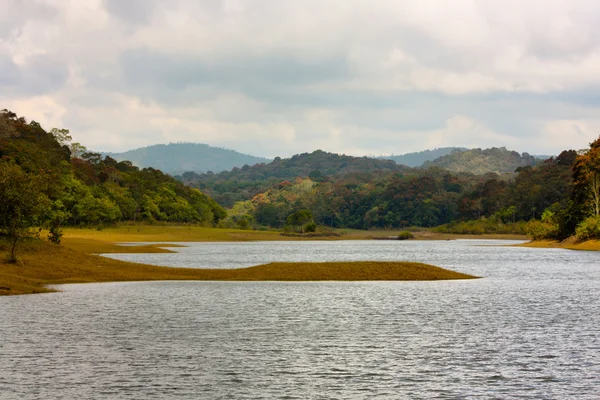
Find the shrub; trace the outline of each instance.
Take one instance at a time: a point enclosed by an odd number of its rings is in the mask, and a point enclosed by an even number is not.
[[[312,222],[308,223],[304,226],[304,232],[308,232],[306,233],[312,232],[316,232],[317,228],[317,227],[316,223]]]
[[[600,216],[592,216],[587,218],[577,226],[576,231],[576,236],[577,240],[582,241],[593,239],[600,239]]]
[[[61,243],[61,239],[63,235],[63,232],[61,228],[54,226],[52,226],[49,231],[48,240],[52,243],[57,244],[57,245]]]
[[[525,222],[521,221],[512,223],[503,223],[494,218],[491,218],[486,220],[482,219],[478,220],[462,221],[458,221],[436,227],[434,230],[439,233],[460,234],[480,235],[485,234],[526,234],[525,229]]]
[[[558,224],[549,222],[544,222],[537,220],[531,220],[526,224],[525,228],[525,232],[530,238],[534,240],[551,239],[557,239],[559,235],[559,228]]]
[[[398,235],[397,239],[400,240],[404,240],[413,239],[414,237],[414,236],[411,232],[407,231],[401,231]]]

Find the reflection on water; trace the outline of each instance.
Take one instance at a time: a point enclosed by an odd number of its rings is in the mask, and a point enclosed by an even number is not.
[[[273,399],[464,398],[596,399],[600,380],[600,272],[599,253],[485,246],[486,242],[373,242],[199,244],[172,255],[135,255],[137,261],[172,256],[174,265],[224,268],[284,259],[398,259],[422,261],[485,277],[479,280],[436,282],[168,282],[68,285],[63,293],[0,298],[0,399],[93,398]]]

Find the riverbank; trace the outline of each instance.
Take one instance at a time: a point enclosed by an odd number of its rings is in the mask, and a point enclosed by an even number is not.
[[[541,241],[533,241],[516,246],[539,248],[559,248],[572,250],[589,251],[600,251],[600,240],[592,240],[583,242],[565,241],[540,240]]]
[[[89,241],[111,244],[115,243],[158,242],[227,242],[250,241],[276,241],[319,240],[359,240],[382,239],[393,239],[397,237],[399,231],[381,230],[368,230],[338,229],[332,230],[331,235],[289,235],[276,231],[263,231],[224,229],[194,226],[160,225],[125,225],[107,228],[101,230],[93,229],[65,228],[63,242],[66,244],[75,243],[79,246]],[[442,240],[465,239],[502,239],[527,240],[527,236],[490,234],[478,235],[463,235],[439,233],[424,229],[411,231],[415,240]]]
[[[14,295],[53,292],[46,285],[131,281],[178,280],[216,280],[249,281],[271,280],[276,281],[304,281],[327,280],[352,281],[357,280],[427,280],[470,279],[475,277],[424,264],[404,262],[359,262],[337,263],[277,263],[241,269],[225,270],[178,268],[162,267],[125,262],[94,255],[96,253],[125,252],[129,253],[172,252],[157,245],[127,246],[118,246],[111,242],[70,236],[65,238],[63,245],[57,246],[46,241],[33,239],[25,241],[19,246],[19,263],[10,265],[4,261],[6,252],[0,248],[0,295]]]

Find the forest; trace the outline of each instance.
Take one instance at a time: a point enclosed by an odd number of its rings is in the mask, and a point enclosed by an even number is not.
[[[60,129],[45,130],[35,121],[28,120],[4,109],[0,114],[0,234],[8,237],[16,244],[17,239],[26,235],[31,227],[46,227],[50,232],[50,239],[59,242],[62,226],[101,226],[121,221],[158,221],[215,225],[226,216],[226,210],[198,189],[191,188],[158,170],[151,168],[140,169],[127,160],[119,162],[108,156],[103,158],[100,154],[88,150],[79,143],[73,143],[68,130]]]
[[[535,165],[529,160],[513,172],[477,174],[449,171],[440,167],[412,168],[397,164],[393,161],[333,154],[319,150],[252,166],[245,166],[216,174],[188,172],[174,178],[154,168],[140,168],[127,161],[119,161],[92,151],[73,141],[68,130],[55,128],[47,131],[38,124],[4,109],[0,114],[0,234],[15,242],[33,227],[42,227],[50,231],[50,241],[60,242],[62,226],[104,226],[121,221],[183,223],[247,229],[279,229],[296,225],[302,233],[317,227],[396,230],[411,227],[433,228],[441,232],[478,234],[489,233],[514,233],[527,234],[536,239],[563,239],[574,235],[581,240],[600,237],[600,138],[590,144],[590,148],[582,151],[568,150]],[[507,150],[500,149],[480,154],[506,158]],[[523,157],[515,153],[513,159],[522,161]]]
[[[377,229],[401,229],[409,227],[430,227],[442,232],[478,234],[489,233],[510,233],[527,234],[533,237],[559,239],[574,235],[578,227],[580,237],[594,237],[596,226],[593,183],[597,173],[593,168],[594,151],[599,146],[597,141],[591,144],[591,149],[579,155],[575,150],[567,150],[536,165],[519,166],[514,173],[504,174],[489,173],[482,175],[455,173],[436,167],[422,169],[400,168],[381,168],[376,164],[365,164],[363,158],[345,157],[346,172],[342,174],[333,167],[333,174],[325,174],[319,168],[306,173],[314,167],[334,165],[339,156],[322,152],[299,155],[306,160],[316,156],[319,160],[319,166],[305,161],[305,174],[292,179],[260,179],[263,166],[250,167],[242,171],[210,176],[214,196],[230,202],[233,196],[242,197],[230,209],[228,217],[221,222],[222,226],[246,228],[281,228],[287,225],[287,217],[300,210],[309,210],[316,224],[336,228]],[[286,160],[280,160],[280,177],[289,169]],[[269,187],[260,193],[254,193],[253,189]]]

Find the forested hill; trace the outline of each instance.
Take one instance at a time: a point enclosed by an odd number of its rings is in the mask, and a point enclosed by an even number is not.
[[[309,153],[299,154],[287,159],[275,158],[275,160],[267,164],[263,163],[234,169],[228,172],[199,174],[192,172],[187,172],[177,177],[185,183],[200,189],[212,197],[223,206],[230,207],[237,201],[250,199],[255,195],[263,192],[284,181],[291,181],[299,177],[310,177],[313,181],[334,180],[352,175],[369,174],[379,174],[392,171],[405,171],[410,169],[389,160],[381,160],[365,157],[356,157],[325,152],[320,150]]]
[[[431,227],[447,223],[474,220],[475,227],[469,226],[459,233],[484,233],[486,228],[491,233],[506,230],[509,224],[520,222],[508,230],[514,232],[524,232],[525,222],[535,219],[533,228],[537,228],[540,218],[547,223],[562,224],[560,235],[565,237],[572,234],[576,226],[586,215],[583,209],[592,210],[585,202],[571,201],[574,185],[572,168],[578,155],[573,149],[533,167],[523,167],[514,175],[502,178],[496,174],[477,175],[462,173],[453,173],[434,167],[427,169],[413,169],[403,172],[391,172],[354,174],[334,180],[316,180],[309,178],[298,178],[292,181],[285,181],[247,200],[236,203],[223,224],[231,227],[266,226],[281,228],[287,223],[287,217],[302,210],[308,210],[317,224],[336,227],[366,229],[376,228],[395,229],[411,226],[422,226]],[[585,188],[580,194],[586,199],[590,199]]]
[[[241,167],[245,165],[253,165],[259,163],[269,162],[269,159],[243,154],[232,150],[196,143],[171,143],[169,144],[160,144],[131,150],[121,153],[103,153],[119,161],[128,160],[138,167],[145,168],[149,167],[158,169],[170,174],[179,174],[188,171],[193,171],[199,173],[228,171],[235,167]]]
[[[535,165],[539,160],[527,153],[520,154],[514,151],[509,151],[504,147],[499,148],[481,149],[475,149],[451,153],[424,164],[423,167],[429,167],[433,166],[445,169],[452,172],[469,172],[477,175],[481,175],[492,172],[500,174],[509,173],[513,173],[517,168]]]
[[[28,122],[14,113],[4,110],[0,112],[0,221],[4,227],[26,222],[57,227],[64,225],[96,225],[128,220],[137,221],[141,220],[217,224],[226,214],[223,208],[199,190],[190,188],[159,170],[151,168],[140,169],[128,161],[118,161],[108,156],[103,158],[99,153],[90,152],[77,143],[72,143],[68,130],[56,129],[47,132],[35,121]],[[35,198],[29,212],[24,212],[23,205],[28,199]]]
[[[411,167],[421,167],[425,162],[434,160],[452,153],[465,151],[469,149],[458,147],[445,147],[443,148],[438,148],[431,150],[426,150],[419,152],[408,153],[400,155],[383,156],[377,157],[379,159],[392,160],[399,164],[405,165]]]

